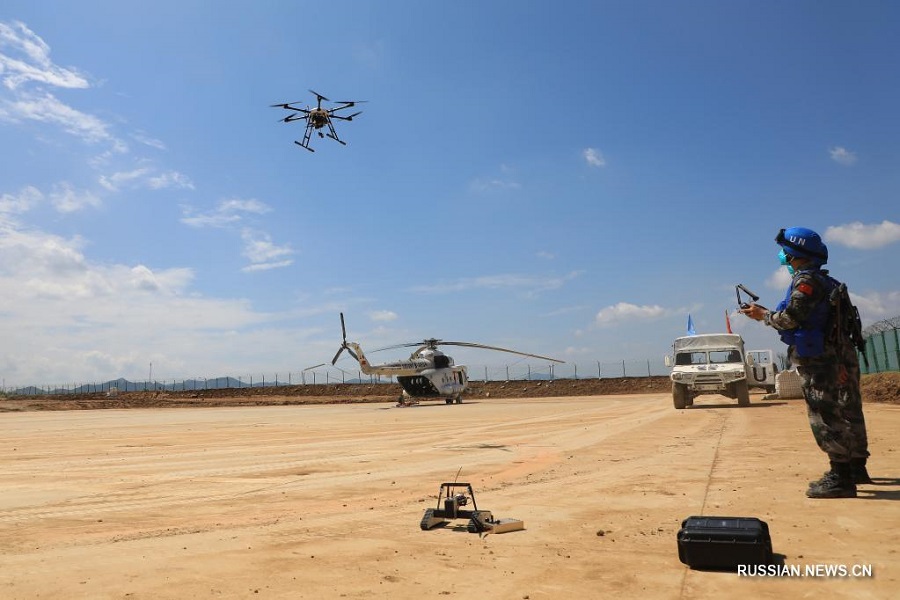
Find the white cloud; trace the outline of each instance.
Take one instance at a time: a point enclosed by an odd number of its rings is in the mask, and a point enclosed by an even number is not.
[[[0,198],[0,214],[5,213],[18,214],[25,213],[38,204],[43,198],[43,194],[36,188],[32,186],[25,186],[17,195],[3,194]]]
[[[832,242],[853,248],[864,249],[876,249],[900,241],[900,224],[885,220],[878,224],[867,225],[860,222],[856,222],[827,228],[824,234],[824,239],[828,242]]]
[[[85,88],[89,86],[87,79],[75,69],[58,67],[50,59],[50,48],[44,41],[21,22],[15,21],[10,24],[0,22],[0,72],[4,86],[11,90],[15,90],[27,82],[36,82],[62,88]]]
[[[78,211],[88,207],[98,207],[101,203],[101,199],[90,191],[86,190],[75,190],[68,182],[63,182],[55,185],[53,190],[48,196],[50,201],[57,211],[64,213],[70,213]]]
[[[171,188],[182,189],[195,189],[193,182],[186,176],[176,171],[169,171],[148,179],[148,184],[150,188],[155,190],[160,189],[167,189]]]
[[[230,199],[221,202],[219,206],[219,210],[227,212],[245,212],[257,214],[264,214],[270,212],[271,208],[264,203],[254,199],[245,200],[237,199]]]
[[[606,166],[606,160],[601,152],[593,148],[588,147],[584,149],[582,153],[583,157],[589,166],[598,168],[602,168]]]
[[[254,199],[247,200],[235,199],[228,199],[219,202],[215,209],[206,213],[194,214],[193,208],[188,206],[182,207],[183,215],[181,222],[193,227],[213,227],[222,228],[237,224],[244,220],[243,213],[262,214],[269,212],[271,208],[264,203]]]
[[[594,349],[587,347],[577,347],[569,346],[564,349],[564,354],[567,356],[584,356],[589,355],[593,358]]]
[[[153,138],[142,132],[136,132],[131,135],[134,139],[141,143],[158,150],[166,150],[166,146],[164,142],[155,138]]]
[[[78,237],[65,238],[40,231],[21,228],[0,218],[0,340],[0,360],[7,386],[102,380],[120,375],[136,379],[147,373],[148,359],[170,376],[208,375],[226,365],[246,369],[277,366],[285,348],[295,347],[297,338],[306,334],[286,327],[276,331],[260,326],[289,316],[255,312],[246,300],[205,298],[191,291],[194,271],[183,267],[156,269],[144,264],[99,264],[85,255],[86,241]],[[273,343],[277,343],[278,350],[263,349]]]
[[[146,167],[125,171],[117,172],[107,176],[102,174],[99,178],[99,182],[101,186],[110,191],[116,192],[123,187],[131,184],[132,182],[140,180],[147,176],[151,169]]]
[[[284,258],[295,253],[289,245],[278,246],[273,243],[268,233],[245,229],[240,233],[245,245],[242,254],[249,259],[252,264],[242,269],[244,271],[253,271],[266,270],[288,266],[292,264],[293,260]]]
[[[900,291],[882,292],[873,292],[865,294],[857,294],[851,291],[850,293],[851,299],[860,312],[860,316],[864,326],[886,319],[891,319],[900,315]]]
[[[188,177],[176,171],[170,171],[159,174],[153,167],[146,166],[126,171],[122,171],[107,175],[101,175],[98,180],[101,186],[113,193],[124,188],[133,189],[144,187],[155,190],[171,188],[194,190],[194,185]]]
[[[640,306],[625,302],[621,302],[614,305],[601,309],[597,314],[595,318],[595,324],[599,326],[605,326],[624,322],[653,320],[670,314],[670,311],[657,305],[647,306]]]
[[[234,198],[219,202],[215,209],[205,213],[195,214],[190,206],[182,206],[183,216],[181,222],[192,227],[211,227],[236,231],[240,226],[240,233],[244,246],[242,254],[250,260],[250,264],[241,269],[245,272],[262,271],[285,267],[293,264],[293,259],[289,258],[295,251],[288,245],[277,245],[273,243],[269,234],[249,227],[245,225],[247,215],[260,215],[270,212],[271,208],[264,203],[254,199],[246,200]]]
[[[766,281],[766,286],[770,288],[784,291],[791,282],[792,278],[786,267],[781,266],[776,269]]]
[[[477,178],[470,185],[470,189],[476,192],[487,192],[497,190],[513,190],[520,189],[521,185],[517,182],[509,179],[489,178]]]
[[[556,254],[546,251],[540,251],[536,253],[536,257],[544,259],[551,260],[556,258]]]
[[[371,320],[378,322],[388,322],[396,320],[398,317],[398,315],[392,311],[386,310],[381,310],[377,311],[373,311],[369,312],[369,316]]]
[[[835,146],[830,149],[829,152],[831,159],[836,162],[845,166],[850,166],[857,162],[856,154],[843,147]]]
[[[533,292],[543,291],[560,288],[567,282],[579,276],[581,272],[575,271],[561,277],[552,277],[542,278],[538,277],[507,274],[469,278],[464,278],[451,282],[447,282],[429,285],[413,286],[410,291],[424,293],[442,293],[459,292],[474,289],[526,288]]]
[[[23,119],[46,123],[57,126],[63,130],[89,143],[108,142],[115,153],[126,153],[128,149],[126,144],[110,133],[108,125],[100,119],[92,115],[86,114],[63,103],[53,95],[49,93],[41,94],[23,94],[11,101],[5,103],[3,111],[0,115],[11,121],[18,121]]]

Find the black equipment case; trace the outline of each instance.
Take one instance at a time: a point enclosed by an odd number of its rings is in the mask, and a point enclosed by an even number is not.
[[[771,540],[767,523],[755,517],[690,516],[683,521],[677,536],[679,558],[681,562],[693,568],[736,569],[740,564],[754,565],[771,563],[773,557]]]

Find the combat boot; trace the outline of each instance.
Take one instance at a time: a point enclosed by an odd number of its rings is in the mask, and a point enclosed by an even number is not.
[[[852,478],[855,484],[871,484],[873,482],[867,471],[866,464],[868,460],[864,457],[860,458],[852,458],[850,462]]]
[[[810,481],[808,487],[811,488],[820,486],[824,484],[832,474],[832,471],[828,470],[830,471],[826,471],[820,479],[814,481]]]
[[[855,498],[857,495],[856,485],[853,480],[850,463],[841,463],[831,462],[831,470],[825,476],[820,484],[810,487],[806,493],[807,497],[812,498]]]

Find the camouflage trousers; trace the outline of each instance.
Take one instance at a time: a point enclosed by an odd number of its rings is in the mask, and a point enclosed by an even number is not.
[[[809,421],[815,440],[822,451],[826,453],[831,461],[842,463],[858,458],[869,457],[867,434],[861,399],[859,362],[834,361],[829,364],[816,364],[797,366],[803,381],[802,387],[807,406]]]

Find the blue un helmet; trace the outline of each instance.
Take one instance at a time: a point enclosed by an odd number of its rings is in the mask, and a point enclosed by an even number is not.
[[[785,229],[781,229],[775,239],[776,243],[782,248],[785,254],[810,259],[819,265],[827,263],[828,257],[827,247],[816,232],[810,229],[801,227],[794,227]]]

